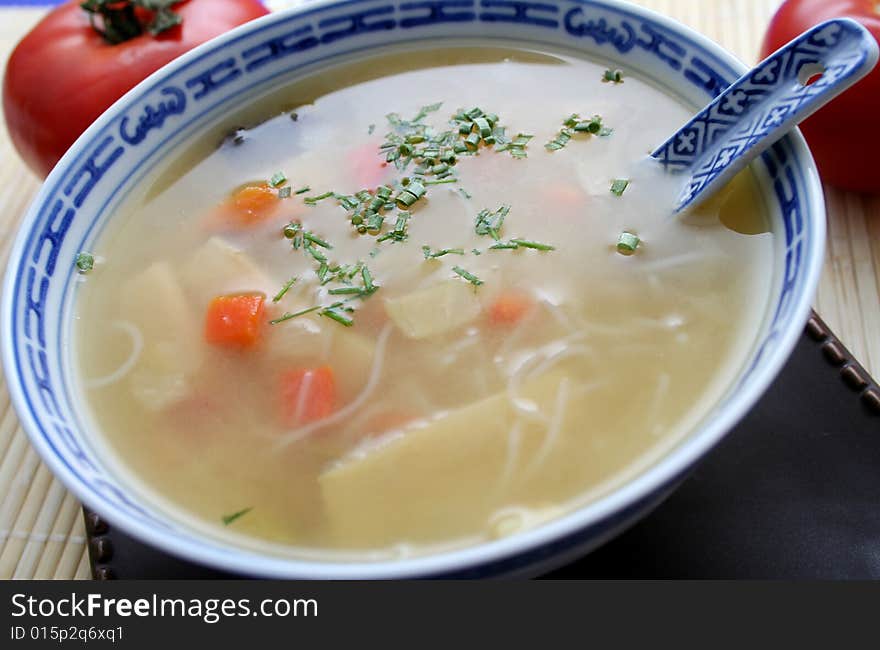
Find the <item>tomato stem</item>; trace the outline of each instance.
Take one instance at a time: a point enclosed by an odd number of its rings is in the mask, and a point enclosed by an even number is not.
[[[180,0],[84,0],[79,6],[88,13],[92,28],[110,44],[115,45],[139,36],[146,30],[155,35],[182,23],[181,17],[169,8]],[[136,9],[145,9],[150,18],[149,22],[143,22]]]

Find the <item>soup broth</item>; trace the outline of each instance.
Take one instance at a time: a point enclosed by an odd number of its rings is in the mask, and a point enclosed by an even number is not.
[[[768,302],[773,241],[756,183],[748,170],[711,202],[683,216],[670,214],[678,185],[645,161],[646,155],[689,117],[690,109],[635,76],[570,56],[484,48],[455,48],[389,55],[343,66],[296,83],[247,109],[256,126],[237,130],[220,145],[160,169],[129,196],[93,252],[97,263],[78,291],[75,338],[81,384],[97,425],[123,466],[140,477],[143,497],[168,501],[194,525],[270,552],[368,557],[400,556],[511,535],[597,498],[648,467],[698,424],[731,385],[753,344]]]

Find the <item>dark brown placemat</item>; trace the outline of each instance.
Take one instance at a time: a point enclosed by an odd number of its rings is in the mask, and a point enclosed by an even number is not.
[[[880,579],[880,388],[815,314],[784,370],[753,410],[700,464],[676,492],[654,512],[620,536],[580,560],[546,576],[554,578],[758,578],[777,579],[846,578]],[[168,556],[108,527],[95,513],[85,512],[93,574],[98,579],[131,578],[209,578],[230,576]]]

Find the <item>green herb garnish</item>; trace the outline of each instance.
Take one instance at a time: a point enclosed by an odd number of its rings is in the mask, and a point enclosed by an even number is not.
[[[613,70],[609,69],[604,72],[602,81],[606,83],[611,83],[618,84],[623,83],[623,74],[621,70],[617,69]]]
[[[252,511],[253,510],[252,506],[231,514],[222,516],[222,521],[225,526],[227,526],[231,524],[238,519]]]
[[[429,246],[423,246],[422,249],[425,260],[431,259],[435,259],[450,254],[461,255],[465,255],[465,251],[460,248],[453,249],[445,248],[433,252]]]
[[[592,135],[600,135],[605,127],[604,127],[601,116],[595,114],[592,118],[586,119],[581,118],[579,114],[572,114],[563,121],[563,126],[557,134],[554,139],[545,144],[545,148],[549,151],[557,151],[565,147],[570,141],[575,134]]]
[[[278,194],[278,199],[286,199],[291,197],[292,192],[292,188],[289,186],[284,186],[279,189]]]
[[[543,251],[551,251],[555,250],[555,246],[534,241],[519,239],[513,239],[509,242],[519,247]]]
[[[412,213],[405,211],[400,211],[397,216],[397,220],[394,229],[376,240],[380,243],[387,240],[391,240],[399,242],[403,242],[408,238],[407,229],[407,225]]]
[[[303,231],[303,237],[308,241],[316,245],[326,249],[332,249],[332,246],[324,240],[316,236],[312,233],[308,231]]]
[[[278,324],[321,309],[321,306],[315,306],[310,308],[306,309],[293,313],[286,312],[280,317],[276,319],[268,321],[273,325]]]
[[[477,235],[483,236],[488,235],[497,241],[500,240],[500,232],[503,225],[504,221],[510,210],[510,206],[502,205],[494,212],[490,212],[484,209],[478,214],[475,220],[475,231]]]
[[[308,205],[313,206],[317,203],[328,198],[335,196],[335,192],[329,191],[322,194],[316,196],[304,198],[304,202]]]
[[[343,287],[329,290],[328,293],[330,295],[365,295],[365,290],[359,287]]]
[[[294,277],[289,280],[284,285],[278,293],[273,297],[272,301],[275,303],[279,302],[290,289],[297,281],[297,277]]]
[[[398,207],[403,210],[409,208],[426,194],[426,189],[424,185],[418,181],[412,180],[404,184],[404,188],[397,195],[394,200]]]
[[[282,171],[277,172],[270,178],[269,183],[272,187],[279,187],[285,183],[286,183],[287,179],[286,175]]]
[[[508,151],[512,157],[519,159],[526,158],[527,154],[525,150],[528,142],[535,136],[528,134],[519,133],[513,140],[496,147],[496,151]]]
[[[452,270],[456,274],[461,277],[475,286],[479,286],[485,283],[475,275],[464,269],[458,266],[454,266]]]
[[[629,179],[616,179],[612,181],[610,191],[618,197],[622,196],[625,191],[630,183]]]
[[[324,316],[341,324],[346,327],[351,327],[354,323],[353,319],[352,319],[343,312],[339,310],[337,306],[333,306],[324,309],[320,312],[320,316]]]
[[[312,189],[308,186],[306,186],[299,189],[294,192],[297,195],[299,195],[310,191]]]
[[[619,252],[626,255],[630,255],[636,252],[641,240],[638,236],[632,233],[624,231],[619,236],[616,247]]]
[[[75,259],[75,265],[79,273],[84,274],[93,270],[95,261],[92,254],[85,252],[80,252]]]
[[[373,280],[372,275],[366,265],[361,265],[361,273],[364,289],[368,294],[375,292],[379,287],[375,285]]]
[[[437,185],[444,184],[457,183],[458,179],[454,177],[449,178],[428,180],[424,180],[424,185],[427,186]]]

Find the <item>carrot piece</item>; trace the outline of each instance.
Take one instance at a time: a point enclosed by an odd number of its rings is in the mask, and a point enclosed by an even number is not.
[[[280,380],[280,397],[281,415],[284,425],[290,427],[304,424],[327,417],[334,411],[336,399],[336,389],[333,369],[328,366],[313,368],[300,368],[283,373]]]
[[[278,193],[265,183],[246,185],[233,194],[229,203],[241,225],[248,225],[262,221],[279,205]]]
[[[370,189],[377,187],[386,178],[388,165],[380,154],[378,145],[373,141],[350,151],[349,162],[355,182],[358,187]]]
[[[489,307],[487,312],[489,321],[492,325],[502,327],[508,327],[516,325],[530,312],[534,305],[533,300],[528,296],[520,292],[509,292],[499,295]]]
[[[259,341],[264,323],[264,295],[222,295],[213,299],[207,309],[205,324],[205,337],[208,343],[221,347],[242,348],[251,347]]]

